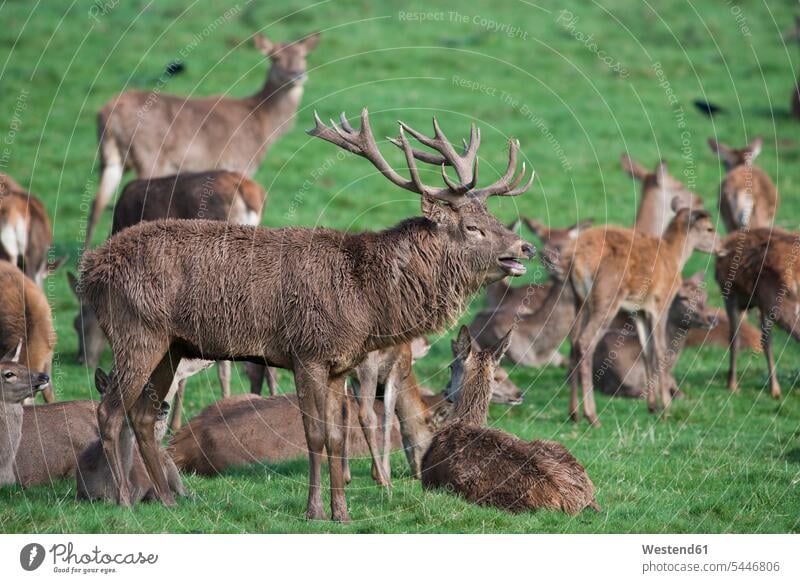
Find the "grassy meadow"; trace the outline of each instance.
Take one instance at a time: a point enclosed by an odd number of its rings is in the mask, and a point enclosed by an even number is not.
[[[231,1],[0,2],[0,167],[42,199],[52,219],[56,255],[70,255],[69,269],[74,271],[83,238],[83,222],[97,186],[96,111],[115,94],[126,89],[154,89],[184,95],[250,95],[262,85],[268,65],[248,38],[258,30],[279,42],[322,30],[320,46],[309,56],[309,77],[295,127],[271,149],[255,178],[269,190],[264,226],[321,225],[354,231],[384,228],[419,212],[419,197],[392,186],[366,162],[305,134],[316,108],[324,119],[369,106],[376,136],[396,135],[398,117],[427,133],[434,113],[453,142],[475,121],[482,129],[481,180],[489,182],[505,168],[508,136],[520,138],[525,159],[538,173],[534,186],[522,197],[490,201],[491,208],[504,222],[525,214],[557,227],[585,218],[628,225],[635,215],[639,187],[619,168],[620,153],[627,152],[650,168],[666,158],[672,173],[700,195],[717,218],[716,193],[723,169],[705,142],[711,136],[736,146],[762,134],[766,142],[759,163],[774,178],[781,196],[778,224],[797,229],[800,215],[800,142],[797,123],[787,113],[797,65],[797,44],[783,39],[797,9],[797,2],[756,0],[653,3],[617,0],[582,3],[503,1],[452,2],[386,1]],[[307,462],[247,466],[215,479],[187,476],[184,481],[195,497],[169,510],[153,503],[129,509],[75,502],[73,482],[27,489],[7,487],[0,490],[0,532],[452,532],[457,533],[800,532],[800,349],[781,331],[773,337],[785,398],[776,402],[769,397],[763,355],[745,353],[740,362],[740,394],[726,391],[727,351],[715,346],[685,350],[674,371],[685,398],[675,402],[672,416],[664,422],[648,414],[644,403],[598,395],[600,429],[567,421],[568,392],[562,368],[508,368],[513,380],[525,390],[524,404],[513,408],[492,406],[489,423],[527,439],[544,438],[562,441],[588,469],[604,511],[572,517],[550,511],[519,515],[470,505],[451,495],[426,492],[410,476],[402,453],[394,456],[395,489],[390,495],[373,485],[367,460],[357,460],[348,494],[352,525],[305,521]],[[46,282],[58,337],[53,373],[58,399],[94,399],[93,371],[75,364],[77,342],[72,322],[78,308],[62,270]],[[430,355],[415,366],[421,384],[441,389],[447,382],[452,329],[436,337]],[[191,417],[220,395],[214,369],[189,381],[185,417]],[[713,304],[721,305],[710,256],[695,253],[684,273],[705,270]],[[699,98],[722,106],[725,111],[709,119],[691,104]],[[186,71],[171,78],[161,77],[167,63],[182,59]],[[524,280],[544,279],[544,270],[536,259]],[[233,392],[246,392],[246,378],[237,366]],[[461,321],[468,322],[484,303],[478,295]],[[110,228],[110,210],[98,228],[97,245]],[[402,158],[385,142],[383,150],[398,167]],[[282,390],[294,391],[291,375],[281,372]]]

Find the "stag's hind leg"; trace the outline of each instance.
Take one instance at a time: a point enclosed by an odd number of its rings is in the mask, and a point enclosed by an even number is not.
[[[327,386],[328,369],[325,365],[295,362],[293,368],[297,394],[301,409],[304,428],[307,442],[309,462],[309,491],[306,515],[308,519],[326,519],[322,503],[321,492],[321,463],[323,451],[325,447],[325,431],[323,415],[318,407],[318,403],[324,403],[325,393]]]

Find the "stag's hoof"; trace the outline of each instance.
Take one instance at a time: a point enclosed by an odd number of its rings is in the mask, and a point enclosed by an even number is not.
[[[335,507],[332,511],[332,521],[337,522],[344,524],[350,523],[351,521],[349,514],[346,508],[340,509]]]

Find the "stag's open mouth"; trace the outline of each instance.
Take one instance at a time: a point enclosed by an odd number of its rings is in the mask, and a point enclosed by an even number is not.
[[[526,274],[526,267],[515,257],[502,257],[497,260],[499,264],[508,275],[515,276],[520,276]]]

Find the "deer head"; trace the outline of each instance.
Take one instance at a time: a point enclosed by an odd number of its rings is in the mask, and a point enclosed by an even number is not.
[[[764,140],[760,137],[756,137],[746,147],[737,149],[728,146],[712,138],[708,140],[709,145],[712,151],[718,155],[722,161],[727,171],[741,165],[750,165],[761,152]]]
[[[279,87],[288,86],[302,86],[307,78],[307,67],[306,56],[318,45],[320,33],[316,32],[299,40],[289,43],[275,43],[260,33],[255,35],[254,40],[256,48],[265,56],[269,57],[272,63],[268,77],[268,83]]]
[[[518,174],[516,170],[519,142],[510,140],[508,165],[504,174],[496,182],[481,188],[477,188],[478,168],[477,152],[480,144],[480,133],[472,123],[469,142],[465,141],[463,153],[459,154],[441,130],[437,120],[433,118],[434,136],[430,138],[399,121],[399,138],[390,138],[389,141],[403,151],[411,179],[404,178],[389,165],[379,151],[369,123],[368,110],[364,108],[361,114],[361,127],[355,131],[342,112],[339,126],[331,120],[331,127],[326,126],[315,113],[315,127],[307,132],[311,135],[326,140],[352,153],[366,158],[392,183],[404,189],[421,195],[423,215],[435,225],[437,233],[445,236],[457,250],[468,268],[482,275],[484,285],[507,276],[520,276],[527,271],[519,260],[532,258],[535,253],[534,247],[506,228],[487,210],[486,201],[490,196],[515,196],[524,193],[532,183],[534,175],[523,183],[526,172],[524,161]],[[444,187],[433,187],[423,183],[417,165],[417,161],[440,166]],[[411,146],[407,134],[435,152],[417,150]],[[458,179],[454,180],[447,174],[447,167],[453,167]]]
[[[683,281],[669,312],[669,320],[682,329],[696,328],[703,329],[710,329],[717,324],[716,312],[707,306],[708,295],[704,283],[704,272],[698,272]]]
[[[28,398],[33,398],[36,394],[49,386],[50,378],[46,373],[34,373],[19,363],[22,343],[21,339],[18,345],[2,358],[0,362],[0,402],[7,404],[14,404],[21,403]]]
[[[675,229],[685,234],[686,238],[685,252],[690,254],[692,250],[696,250],[714,255],[721,256],[725,254],[724,247],[720,238],[717,233],[709,213],[704,210],[698,210],[685,206],[680,197],[675,197],[672,201],[671,208],[676,213],[668,229]]]

